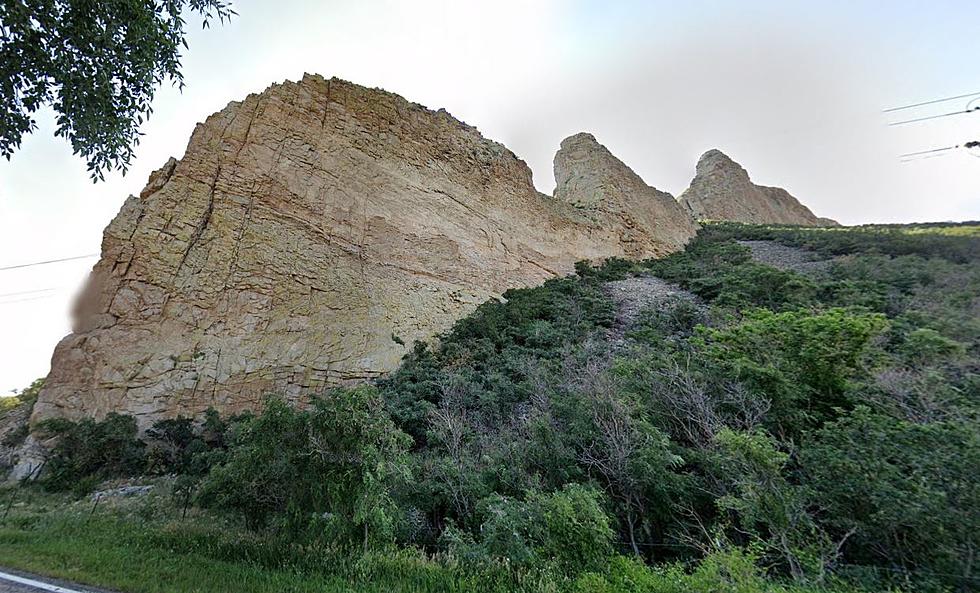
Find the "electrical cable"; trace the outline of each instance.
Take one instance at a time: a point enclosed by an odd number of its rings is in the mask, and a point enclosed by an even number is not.
[[[959,145],[952,146],[921,151],[903,154],[899,155],[900,158],[912,157],[915,156],[952,150],[961,147]]]
[[[922,102],[903,106],[886,109],[883,110],[883,113],[887,113],[909,109],[928,105],[976,96],[980,94],[980,92],[975,92],[967,94],[950,97]]]
[[[1,267],[0,266],[0,271],[24,268],[62,262],[82,259],[94,257],[97,257],[101,254],[96,253],[92,254],[89,254],[42,261],[23,264],[19,264]]]
[[[912,119],[896,122],[889,123],[888,126],[894,126],[930,120],[952,116],[972,113],[980,111],[980,106],[976,106],[965,110],[946,113]]]
[[[10,304],[26,302],[40,300],[54,297],[57,295],[50,294],[46,294],[48,295],[43,295],[25,298],[21,299],[17,299],[5,301],[0,301],[0,306]]]
[[[50,292],[58,289],[56,288],[44,288],[46,289],[41,289],[22,291],[15,292],[5,293],[0,294],[0,297],[16,296],[30,294]]]

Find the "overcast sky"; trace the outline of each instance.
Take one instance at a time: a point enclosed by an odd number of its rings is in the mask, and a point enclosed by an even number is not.
[[[194,125],[233,100],[310,71],[390,90],[435,109],[441,107],[512,149],[531,166],[539,189],[549,194],[554,185],[550,160],[563,137],[588,130],[653,186],[677,195],[689,184],[699,154],[716,146],[747,167],[755,182],[785,187],[819,214],[848,223],[980,219],[980,160],[964,152],[902,165],[896,155],[963,142],[980,136],[980,113],[890,128],[883,108],[980,90],[980,2],[971,1],[732,1],[442,0],[422,1],[240,0],[234,21],[202,32],[195,20],[184,62],[186,89],[161,89],[130,174],[93,185],[66,142],[52,138],[52,115],[42,114],[39,128],[10,162],[0,162],[0,267],[98,252],[103,229],[129,194],[138,193],[150,172],[172,155],[181,156]],[[0,392],[22,387],[47,372],[53,345],[69,331],[68,305],[95,258],[0,272]],[[967,108],[966,100],[894,115],[924,115]]]

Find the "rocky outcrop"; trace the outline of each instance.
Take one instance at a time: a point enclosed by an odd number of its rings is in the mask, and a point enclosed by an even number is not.
[[[442,111],[431,111],[391,93],[309,75],[299,82],[280,84],[228,106],[195,129],[183,159],[170,161],[152,175],[141,195],[130,197],[105,231],[101,256],[78,303],[73,333],[59,343],[32,418],[101,416],[111,411],[135,415],[143,428],[159,418],[199,414],[211,406],[224,413],[256,408],[268,393],[299,401],[332,385],[370,379],[395,367],[413,341],[429,339],[481,304],[511,287],[528,286],[571,271],[576,260],[615,256],[652,257],[677,249],[695,232],[692,222],[588,136],[569,139],[556,161],[560,188],[557,199],[535,191],[527,165],[507,149]],[[591,162],[604,168],[592,175],[586,171]]]
[[[628,257],[642,257],[650,251],[648,245],[650,229],[656,229],[657,239],[672,250],[681,248],[697,230],[697,224],[672,195],[649,186],[631,169],[588,133],[579,133],[564,140],[554,160],[554,172],[556,181],[555,198],[576,207],[601,226],[620,229],[620,240]]]
[[[697,165],[696,175],[689,188],[678,199],[691,213],[698,220],[729,221],[758,224],[780,224],[814,226],[837,226],[836,221],[818,217],[784,189],[757,185],[752,182],[746,170],[719,150],[710,150],[701,157]]]

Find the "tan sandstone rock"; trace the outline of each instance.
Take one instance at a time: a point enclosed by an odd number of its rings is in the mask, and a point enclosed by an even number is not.
[[[760,224],[783,224],[813,226],[837,226],[837,222],[827,218],[820,218],[782,188],[760,186],[752,183],[746,170],[719,150],[710,150],[701,157],[697,165],[695,177],[690,186],[678,199],[699,220],[729,221]]]
[[[295,402],[333,385],[369,379],[394,368],[414,340],[431,338],[482,303],[511,287],[534,285],[556,275],[571,273],[576,260],[616,256],[651,257],[677,250],[695,232],[686,212],[668,208],[662,194],[648,187],[592,140],[560,157],[559,200],[535,191],[528,166],[507,149],[441,110],[434,112],[388,92],[309,75],[230,104],[195,129],[183,159],[170,161],[152,175],[140,197],[130,197],[104,232],[102,256],[78,302],[74,331],[55,348],[50,374],[31,418],[102,416],[111,411],[135,415],[143,428],[159,418],[199,414],[211,406],[224,413],[256,408],[267,394],[280,394]],[[566,202],[589,203],[589,184],[603,192],[596,208],[578,208]],[[587,182],[577,182],[592,161],[605,167]]]
[[[564,140],[555,158],[554,167],[556,182],[555,197],[574,206],[603,226],[620,228],[620,239],[628,257],[642,257],[650,251],[648,246],[650,229],[654,229],[658,240],[672,249],[681,248],[697,230],[697,224],[673,196],[647,185],[639,176],[588,133],[579,133]]]

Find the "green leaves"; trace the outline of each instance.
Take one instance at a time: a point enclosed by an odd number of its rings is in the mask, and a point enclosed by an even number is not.
[[[390,493],[392,487],[410,478],[406,455],[412,439],[395,428],[376,390],[371,387],[362,387],[334,391],[314,401],[309,411],[296,409],[277,399],[270,400],[262,414],[242,424],[230,444],[226,460],[214,468],[202,485],[198,498],[204,506],[240,512],[250,527],[257,528],[277,520],[293,537],[314,539],[327,536],[349,542],[388,541],[392,536],[396,515]]]
[[[837,309],[815,313],[803,310],[778,313],[762,310],[749,312],[741,323],[724,329],[702,329],[700,336],[708,356],[722,365],[737,380],[771,399],[773,406],[774,429],[784,434],[795,435],[813,425],[835,416],[835,408],[847,406],[848,380],[862,372],[861,362],[871,339],[885,329],[886,321],[883,315]]]
[[[206,27],[213,17],[223,21],[236,14],[224,0],[116,0],[96,2],[74,2],[66,0],[28,0],[0,3],[0,154],[8,159],[19,147],[24,135],[37,128],[33,115],[45,104],[57,111],[55,135],[68,139],[75,154],[82,155],[93,180],[102,180],[106,171],[113,169],[127,170],[140,139],[139,125],[153,113],[151,105],[156,89],[167,79],[182,87],[180,46],[187,48],[182,10],[200,13]]]
[[[134,417],[111,413],[101,422],[86,418],[76,423],[63,419],[54,419],[46,421],[39,427],[42,433],[55,438],[56,442],[43,469],[39,480],[44,487],[56,491],[72,491],[78,494],[86,494],[101,480],[112,477],[137,475],[143,470],[145,463],[145,443],[137,438],[137,426]]]
[[[553,493],[529,492],[524,500],[496,495],[480,501],[480,514],[484,519],[480,527],[478,541],[457,537],[450,539],[452,552],[462,556],[482,555],[504,559],[520,567],[545,566],[553,567],[564,574],[573,575],[582,571],[599,568],[613,553],[614,532],[609,518],[602,509],[603,498],[600,492],[588,486],[570,484]]]
[[[886,562],[904,566],[927,565],[934,571],[956,574],[959,569],[969,564],[971,556],[980,545],[980,516],[975,512],[980,506],[980,438],[975,425],[967,421],[948,421],[915,424],[876,413],[865,407],[860,407],[814,434],[802,451],[801,461],[807,481],[825,510],[827,524],[839,533],[856,525],[852,553],[863,563]]]

